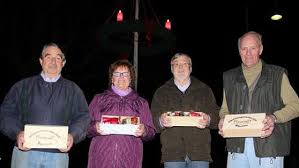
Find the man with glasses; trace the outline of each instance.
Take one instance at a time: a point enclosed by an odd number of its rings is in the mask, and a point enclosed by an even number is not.
[[[66,79],[61,76],[61,71],[66,62],[65,56],[59,47],[55,43],[51,43],[44,46],[39,60],[43,71],[39,74],[22,80],[16,83],[10,90],[6,96],[1,106],[0,117],[0,131],[11,139],[16,141],[12,156],[11,167],[14,168],[30,168],[34,167],[53,168],[67,168],[69,161],[68,152],[71,148],[73,144],[82,141],[85,137],[90,118],[88,112],[88,105],[84,95],[80,88],[73,82]],[[67,145],[65,149],[49,149],[37,148],[31,149],[24,146],[25,141],[24,136],[24,124],[45,125],[59,125],[68,126],[68,132]]]
[[[171,60],[171,71],[174,77],[168,81],[156,91],[152,100],[151,108],[156,126],[157,129],[160,134],[160,138],[162,146],[162,153],[161,162],[163,162],[165,168],[208,168],[209,164],[212,160],[210,153],[210,142],[211,144],[210,128],[217,128],[218,118],[218,108],[212,91],[209,86],[194,77],[190,75],[192,71],[192,63],[191,59],[187,54],[181,53],[176,53]],[[203,119],[198,121],[197,126],[193,127],[187,127],[173,126],[173,125],[167,116],[167,112],[174,112],[172,111],[193,112],[193,111],[198,112]]]

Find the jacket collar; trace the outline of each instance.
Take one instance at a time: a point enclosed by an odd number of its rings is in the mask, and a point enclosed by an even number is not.
[[[257,87],[261,86],[267,83],[268,82],[272,81],[272,76],[269,75],[270,71],[269,66],[268,68],[268,64],[267,64],[262,60],[261,59],[262,63],[262,68],[260,77],[258,82],[256,86]],[[240,65],[237,69],[236,82],[241,83],[246,83],[245,77],[244,76],[243,71],[241,66]]]

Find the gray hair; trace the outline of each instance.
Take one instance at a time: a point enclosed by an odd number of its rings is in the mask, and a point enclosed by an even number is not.
[[[43,47],[42,52],[40,58],[42,58],[44,56],[45,52],[45,50],[49,47],[55,47],[60,49],[61,51],[61,49],[57,44],[52,42],[52,43],[45,44]],[[66,59],[64,54],[62,50],[62,54],[61,57],[64,62]]]
[[[241,36],[238,40],[238,49],[240,49],[241,45],[240,47],[242,39],[248,36],[248,35],[252,35],[253,36],[257,39],[260,46],[262,46],[262,35],[254,31],[250,31],[246,33]]]
[[[191,57],[187,54],[183,53],[177,53],[171,58],[171,62],[170,63],[172,64],[174,60],[180,57],[184,56],[188,58],[190,67],[192,67],[192,61]]]

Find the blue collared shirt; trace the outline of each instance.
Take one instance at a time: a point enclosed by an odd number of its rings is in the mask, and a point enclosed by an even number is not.
[[[179,85],[174,79],[174,83],[177,87],[182,93],[186,93],[184,92],[187,90],[191,83],[191,79],[189,77],[188,83],[184,85]]]

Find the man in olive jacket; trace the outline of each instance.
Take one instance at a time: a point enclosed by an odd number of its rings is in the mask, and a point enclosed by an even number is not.
[[[219,134],[224,136],[223,129],[224,115],[231,114],[262,113],[266,113],[266,117],[263,121],[262,133],[261,137],[246,137],[226,138],[227,143],[226,148],[228,152],[227,163],[227,167],[232,168],[263,168],[267,167],[276,168],[284,168],[284,156],[289,155],[291,142],[291,120],[299,116],[299,99],[295,91],[292,87],[288,78],[286,69],[276,65],[267,64],[260,58],[263,50],[262,37],[258,32],[250,31],[241,36],[238,41],[239,54],[242,61],[242,65],[224,72],[223,77],[223,101],[220,112],[219,130]]]
[[[162,153],[161,162],[163,162],[165,168],[178,167],[176,166],[187,167],[197,166],[196,167],[208,168],[209,164],[212,160],[210,153],[210,142],[211,144],[210,128],[217,128],[218,116],[217,114],[219,109],[217,105],[212,91],[209,86],[208,86],[194,77],[190,77],[190,73],[192,72],[192,63],[191,59],[187,54],[181,53],[176,53],[171,60],[171,70],[174,77],[168,81],[155,92],[151,106],[152,111],[157,130],[161,133],[160,138],[162,146]],[[189,112],[194,111],[198,112],[203,118],[202,120],[198,120],[198,125],[195,127],[173,127],[171,121],[166,117],[168,111],[178,111]]]

